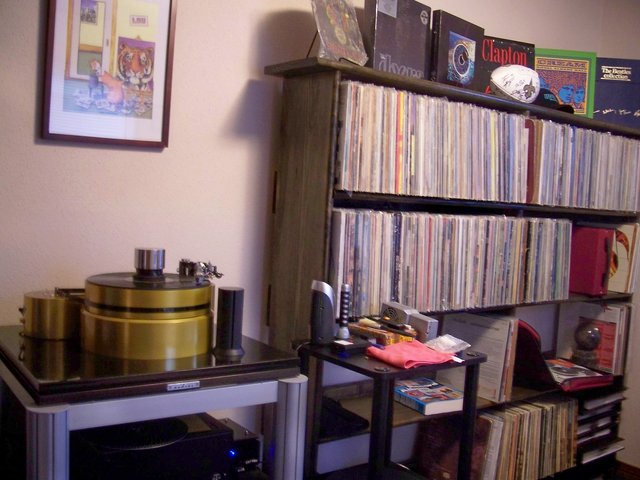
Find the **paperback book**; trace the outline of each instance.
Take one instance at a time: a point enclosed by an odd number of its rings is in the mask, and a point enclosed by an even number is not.
[[[363,37],[365,47],[369,57],[367,65],[379,70],[415,78],[427,78],[429,74],[431,47],[431,8],[415,0],[365,0]]]
[[[599,120],[628,127],[640,129],[640,60],[597,57],[596,62],[595,93],[593,118]]]
[[[534,70],[535,64],[535,45],[530,43],[484,35],[480,52],[480,60],[478,63],[477,73],[480,90],[484,93],[491,94],[490,79],[491,73],[497,68],[504,65],[521,65]]]
[[[428,415],[453,412],[462,410],[463,398],[463,392],[448,386],[439,383],[429,378],[423,377],[404,380],[398,380],[394,388],[394,399],[402,404],[419,412],[424,415]]]
[[[481,89],[477,74],[477,68],[480,58],[480,50],[484,35],[484,28],[442,10],[435,10],[433,14],[432,31],[433,29],[432,66],[431,80],[471,89],[477,90]]]

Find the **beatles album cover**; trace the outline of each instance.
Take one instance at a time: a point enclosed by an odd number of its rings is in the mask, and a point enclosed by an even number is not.
[[[484,35],[483,28],[442,10],[435,10],[433,14],[433,22],[432,26],[433,34],[432,69],[431,80],[439,82],[477,90],[481,89],[476,73],[477,65],[480,58],[480,50]]]
[[[596,64],[594,111],[593,118],[602,121],[632,128],[640,129],[640,60],[597,57]]]

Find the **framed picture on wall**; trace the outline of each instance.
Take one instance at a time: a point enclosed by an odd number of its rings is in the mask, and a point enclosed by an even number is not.
[[[162,148],[168,146],[173,46],[177,0],[49,0],[47,47],[44,84],[43,137],[51,139]]]

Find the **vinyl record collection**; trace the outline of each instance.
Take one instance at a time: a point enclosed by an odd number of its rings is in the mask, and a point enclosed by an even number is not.
[[[346,283],[354,286],[353,306],[354,316],[378,313],[382,301],[395,300],[424,312],[430,312],[563,299],[568,298],[568,282],[571,224],[569,220],[509,217],[497,215],[480,216],[437,214],[413,212],[388,212],[358,209],[333,209],[331,272],[332,283],[338,285]]]
[[[556,396],[550,396],[528,402],[518,402],[502,410],[490,410],[482,414],[488,416],[492,422],[503,422],[502,435],[499,440],[499,452],[496,464],[496,478],[513,478],[533,480],[546,477],[570,468],[576,465],[576,446],[574,440],[576,433],[576,417],[578,409],[578,400]]]
[[[640,143],[636,140],[542,120],[527,120],[527,126],[532,129],[531,142],[530,175],[527,202],[546,205],[626,211],[638,211],[640,198],[638,186],[640,181]]]
[[[533,480],[545,478],[576,465],[576,416],[578,412],[578,400],[570,398],[548,395],[529,402],[523,401],[513,403],[503,408],[484,409],[477,417],[475,429],[471,479],[504,479]],[[454,416],[441,416],[421,422],[419,429],[418,472],[426,478],[440,479],[447,478],[457,478],[457,454],[459,447],[458,434],[461,422]]]
[[[481,200],[511,202],[524,202],[526,195],[526,166],[528,140],[522,116],[500,112],[467,104],[394,89],[355,82],[347,81],[341,84],[340,120],[342,125],[339,141],[340,170],[337,188],[341,190],[451,198],[471,198]]]
[[[338,179],[336,187],[341,190],[390,194],[536,204],[637,212],[640,206],[640,141],[550,121],[526,119],[521,115],[500,112],[477,106],[385,87],[345,80],[341,85],[339,117],[341,127],[338,142]]]

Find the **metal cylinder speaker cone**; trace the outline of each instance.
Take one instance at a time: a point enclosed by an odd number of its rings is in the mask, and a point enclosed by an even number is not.
[[[166,274],[161,271],[164,266],[164,249],[136,249],[135,258],[136,272],[103,274],[90,277],[85,281],[85,301],[81,321],[81,344],[83,349],[97,354],[126,359],[158,360],[188,357],[209,352],[212,344],[211,309],[212,284],[207,280],[173,274]]]

